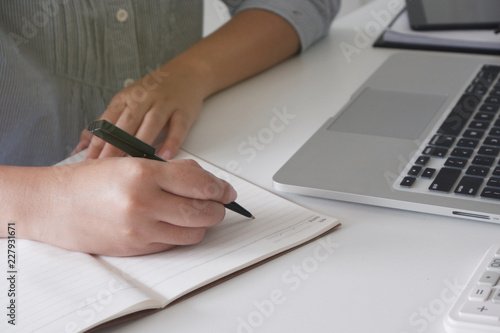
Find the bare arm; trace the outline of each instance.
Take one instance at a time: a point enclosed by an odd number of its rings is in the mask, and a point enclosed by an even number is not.
[[[300,47],[299,39],[297,33],[289,23],[275,14],[264,10],[248,10],[240,13],[213,34],[202,40],[189,49],[180,57],[174,61],[186,61],[200,68],[201,77],[205,84],[205,97],[275,65],[297,52]]]

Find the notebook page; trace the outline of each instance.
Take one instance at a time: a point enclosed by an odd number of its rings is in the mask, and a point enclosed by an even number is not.
[[[6,271],[7,276],[0,279],[0,287],[2,291],[2,298],[3,318],[0,322],[0,332],[78,332],[96,325],[115,316],[121,316],[121,312],[131,312],[134,306],[141,303],[146,307],[159,307],[158,302],[150,303],[149,298],[131,285],[119,275],[115,275],[104,267],[93,256],[82,253],[69,251],[45,244],[26,240],[16,239],[16,255],[15,266],[9,267]],[[10,317],[4,316],[11,311],[5,308],[11,303],[11,299],[15,300],[14,325],[9,323]],[[0,238],[0,248],[2,252],[7,253],[8,240]],[[15,293],[8,295],[7,290],[11,290]],[[9,285],[12,280],[14,286]],[[4,266],[8,264],[6,259]],[[11,281],[6,279],[12,277]]]
[[[226,218],[218,225],[208,229],[204,240],[199,244],[193,246],[177,247],[166,252],[138,257],[123,258],[101,257],[104,261],[129,275],[141,285],[151,289],[163,296],[165,305],[177,298],[215,280],[311,239],[338,225],[338,221],[334,218],[323,216],[304,208],[195,158],[186,153],[181,153],[180,158],[194,158],[206,169],[231,183],[238,192],[237,202],[251,212],[257,219],[251,220],[226,209]]]

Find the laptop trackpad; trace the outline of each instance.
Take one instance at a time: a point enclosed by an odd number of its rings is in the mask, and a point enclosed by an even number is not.
[[[361,92],[332,124],[328,128],[328,130],[356,133],[379,136],[392,137],[414,140],[417,139],[439,110],[448,96],[425,93],[376,89],[368,87]]]

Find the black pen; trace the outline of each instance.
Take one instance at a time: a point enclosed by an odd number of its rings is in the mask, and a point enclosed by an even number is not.
[[[88,131],[107,142],[123,151],[129,155],[135,157],[141,157],[161,161],[168,162],[155,154],[155,148],[146,143],[109,122],[105,120],[98,120],[92,122],[88,127]],[[225,207],[246,217],[254,219],[254,216],[244,208],[234,201],[228,204],[224,204]]]

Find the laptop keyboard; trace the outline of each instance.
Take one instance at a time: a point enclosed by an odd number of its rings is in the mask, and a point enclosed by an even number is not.
[[[500,151],[500,66],[485,65],[483,66],[440,127],[419,153],[414,161],[398,182],[400,188],[411,189],[417,189],[425,185],[427,191],[443,194],[449,193],[472,198],[482,198],[500,201],[500,162],[498,158]]]

